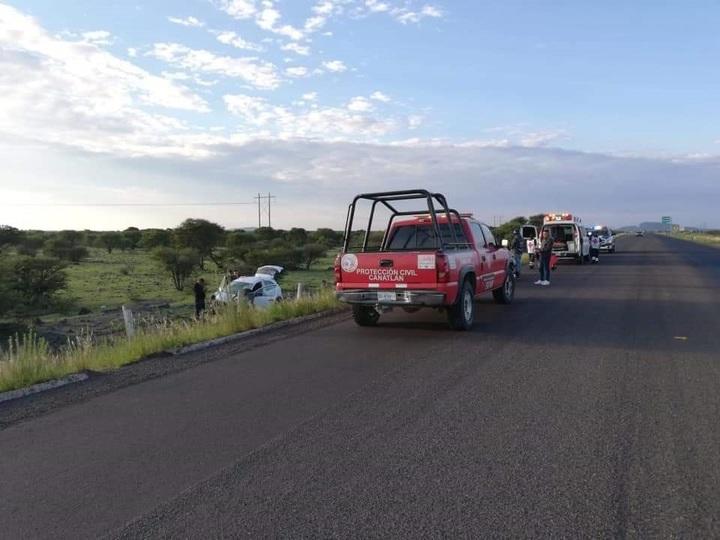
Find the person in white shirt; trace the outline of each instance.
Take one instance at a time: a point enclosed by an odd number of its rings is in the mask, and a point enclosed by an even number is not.
[[[592,232],[590,239],[590,247],[591,263],[599,263],[600,244],[600,240],[597,232]]]
[[[529,258],[529,268],[532,269],[534,268],[535,257],[535,253],[537,244],[537,239],[531,238],[526,241],[527,250]]]

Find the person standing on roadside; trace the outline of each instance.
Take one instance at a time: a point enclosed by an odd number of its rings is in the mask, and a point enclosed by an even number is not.
[[[591,254],[591,263],[599,263],[600,245],[600,241],[598,233],[596,231],[592,231],[590,239],[591,249],[590,248]]]
[[[529,266],[530,269],[534,269],[534,267],[536,256],[537,238],[528,238],[527,241],[527,247]]]
[[[206,295],[205,282],[203,278],[199,278],[194,285],[195,309],[196,317],[200,317],[200,314],[205,311],[206,307],[205,302]]]
[[[547,229],[543,229],[541,235],[540,244],[537,248],[537,252],[539,255],[539,265],[540,279],[534,283],[538,285],[546,286],[550,285],[550,274],[552,250],[554,242],[554,238],[550,235],[550,231]]]
[[[519,231],[520,230],[515,229],[513,233],[512,239],[510,244],[510,248],[514,263],[515,273],[516,278],[520,276],[522,260],[523,247],[524,241]]]

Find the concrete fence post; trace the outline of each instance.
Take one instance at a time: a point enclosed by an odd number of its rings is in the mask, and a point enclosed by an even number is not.
[[[304,286],[303,283],[298,283],[297,286],[296,299],[298,300],[302,298],[304,290]]]
[[[122,311],[126,332],[128,339],[134,338],[135,333],[135,328],[133,315],[131,310],[122,305]]]

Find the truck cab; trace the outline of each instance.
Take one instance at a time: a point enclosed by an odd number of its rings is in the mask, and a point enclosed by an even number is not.
[[[509,252],[498,245],[489,228],[469,214],[462,214],[448,207],[444,195],[422,190],[359,194],[349,207],[343,250],[338,256],[335,264],[336,292],[339,299],[352,305],[354,319],[361,326],[374,326],[383,312],[399,307],[411,312],[424,307],[446,310],[450,326],[459,330],[468,330],[474,322],[475,300],[484,292],[492,292],[499,303],[510,303],[514,297],[515,279]],[[353,230],[357,205],[364,201],[370,203],[369,220],[361,238]],[[390,212],[385,228],[379,230],[373,223],[379,206]],[[399,201],[416,201],[421,208],[413,210],[400,210]],[[370,237],[380,238],[377,244],[371,246]],[[357,245],[351,245],[354,237]]]
[[[550,213],[545,215],[541,232],[547,230],[554,239],[553,254],[560,259],[570,259],[575,261],[579,265],[589,261],[590,255],[590,244],[586,230],[580,218],[569,213]]]

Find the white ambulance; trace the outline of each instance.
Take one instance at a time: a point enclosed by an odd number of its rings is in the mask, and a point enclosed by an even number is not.
[[[585,228],[580,218],[569,213],[550,213],[545,215],[541,232],[545,230],[549,230],[551,235],[554,239],[553,254],[557,256],[561,259],[571,259],[580,265],[590,260],[590,242]]]

